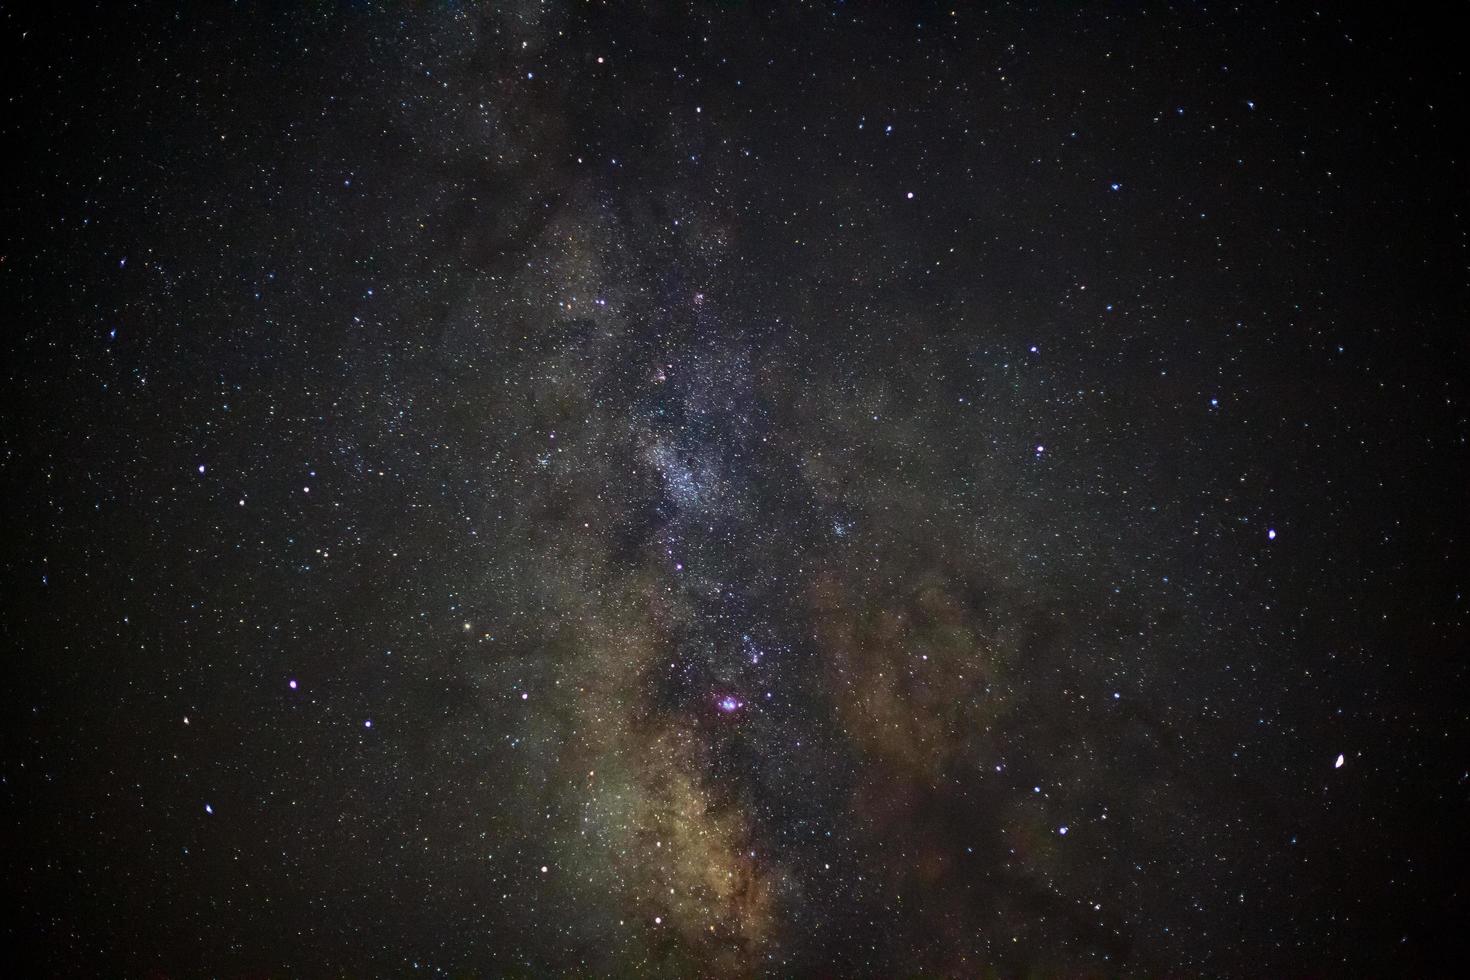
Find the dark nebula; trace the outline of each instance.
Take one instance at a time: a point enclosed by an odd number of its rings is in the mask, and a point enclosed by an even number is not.
[[[1450,976],[1464,963],[1470,739],[1466,660],[1467,254],[1463,41],[1448,22],[1293,5],[606,4],[523,0],[513,3],[5,6],[3,258],[3,642],[10,667],[0,775],[7,897],[5,976],[963,977]]]

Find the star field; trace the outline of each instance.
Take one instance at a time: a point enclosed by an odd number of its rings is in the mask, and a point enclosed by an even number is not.
[[[862,977],[937,976],[1450,976],[1463,957],[1462,833],[1470,800],[1466,682],[1466,171],[1455,113],[1463,60],[1447,24],[1265,5],[1126,8],[845,3],[617,5],[524,0],[508,4],[343,5],[0,11],[12,77],[3,124],[12,164],[0,243],[5,309],[3,635],[11,668],[0,783],[7,856],[6,975]]]

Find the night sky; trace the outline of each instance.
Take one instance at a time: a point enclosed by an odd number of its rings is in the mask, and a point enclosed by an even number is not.
[[[0,832],[6,853],[2,967],[18,976],[1010,977],[1450,975],[1465,953],[1470,773],[1467,577],[1467,252],[1463,48],[1449,22],[1294,5],[611,4],[520,0],[508,4],[108,5],[92,13],[36,4],[0,7],[5,69],[0,245],[5,723],[0,729]]]

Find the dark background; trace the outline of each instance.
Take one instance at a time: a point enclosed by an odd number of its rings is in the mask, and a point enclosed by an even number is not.
[[[3,952],[14,975],[971,975],[1452,976],[1464,953],[1463,833],[1470,790],[1465,662],[1466,258],[1462,43],[1449,16],[1291,6],[522,4],[0,6],[5,92],[0,288],[4,311],[0,634],[9,664],[0,787],[7,870]]]

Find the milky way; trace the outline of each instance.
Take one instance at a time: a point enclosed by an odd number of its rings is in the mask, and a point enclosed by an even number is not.
[[[6,947],[19,975],[948,976],[1435,975],[1456,962],[1465,891],[1444,869],[1467,815],[1464,566],[1464,171],[1447,93],[1464,79],[1439,31],[1271,9],[1001,10],[832,2],[773,11],[722,3],[636,8],[528,3],[157,11],[55,22],[4,15],[19,81],[5,128],[21,177],[3,206],[8,410],[0,462],[9,504],[3,630],[13,669],[0,791],[11,849]]]

